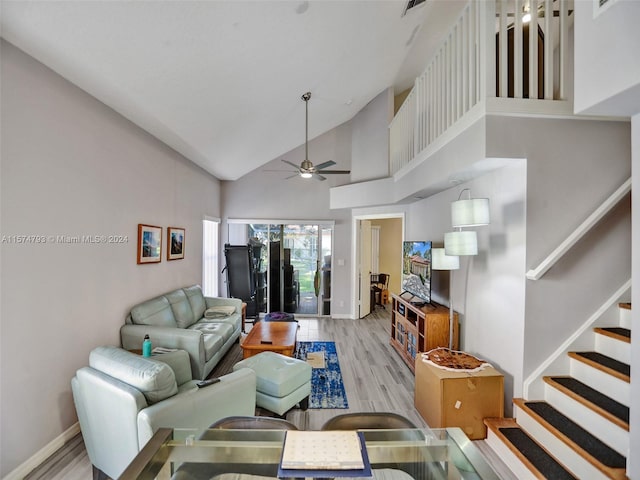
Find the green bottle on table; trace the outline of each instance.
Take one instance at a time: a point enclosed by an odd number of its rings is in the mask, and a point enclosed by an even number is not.
[[[144,341],[143,339],[142,351],[143,357],[149,357],[151,356],[152,348],[152,344],[150,338],[148,334],[145,334]]]

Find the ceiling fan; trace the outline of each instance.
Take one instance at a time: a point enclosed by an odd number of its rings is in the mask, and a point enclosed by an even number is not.
[[[297,169],[297,174],[286,178],[292,178],[298,175],[303,178],[314,178],[321,181],[326,180],[325,174],[350,174],[350,170],[323,170],[326,168],[335,165],[335,161],[327,161],[315,166],[313,164],[308,158],[308,102],[311,97],[311,92],[307,92],[300,97],[305,101],[305,158],[299,166],[282,158],[282,162],[283,162]]]

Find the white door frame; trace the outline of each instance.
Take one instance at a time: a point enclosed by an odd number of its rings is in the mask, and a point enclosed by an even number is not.
[[[358,282],[359,276],[359,250],[360,240],[359,235],[360,229],[359,220],[370,220],[396,218],[401,219],[402,237],[403,242],[405,238],[405,212],[397,212],[395,213],[365,214],[352,216],[352,249],[351,256],[352,260],[351,283],[351,290],[353,294],[351,299],[350,316],[353,320],[358,318],[358,304],[359,286]],[[402,258],[397,261],[401,262]]]
[[[371,220],[359,220],[359,251],[357,261],[359,266],[358,271],[358,300],[357,305],[356,318],[363,318],[371,313],[373,305],[371,305],[371,285],[370,281],[371,269]]]

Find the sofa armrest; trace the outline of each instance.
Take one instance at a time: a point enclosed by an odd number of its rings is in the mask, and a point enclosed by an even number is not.
[[[83,367],[77,371],[71,382],[74,402],[86,448],[92,464],[114,479],[118,477],[139,451],[139,439],[136,421],[140,410],[144,410],[148,404],[143,394],[133,387],[90,367]]]
[[[255,414],[256,387],[256,380],[255,373],[249,369],[242,369],[221,377],[219,382],[203,388],[197,388],[195,380],[192,388],[182,390],[179,394],[141,410],[138,415],[138,437],[140,449],[144,446],[158,428],[167,427],[195,429],[194,434],[198,435],[216,421],[227,416],[251,416]]]
[[[191,362],[192,374],[197,374],[205,363],[205,357],[204,344],[202,332],[194,329],[187,329],[157,326],[124,324],[120,330],[121,341],[123,349],[132,350],[141,349],[145,334],[149,334],[153,346],[160,346],[168,348],[173,348],[186,351],[189,355]]]
[[[179,386],[194,379],[193,378],[189,354],[183,350],[178,350],[173,352],[158,354],[153,354],[151,358],[158,361],[165,363],[171,367],[175,375],[177,385]]]
[[[241,314],[242,304],[242,300],[237,298],[215,297],[204,297],[205,299],[206,307],[208,308],[216,306],[232,306],[236,307],[236,312]]]

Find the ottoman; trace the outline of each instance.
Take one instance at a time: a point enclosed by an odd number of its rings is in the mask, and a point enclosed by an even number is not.
[[[233,368],[234,371],[244,368],[252,369],[256,375],[256,401],[257,405],[281,416],[298,403],[304,411],[308,408],[308,402],[311,391],[311,367],[307,362],[269,351],[265,351],[236,363]]]

